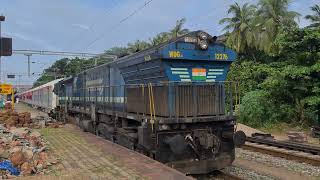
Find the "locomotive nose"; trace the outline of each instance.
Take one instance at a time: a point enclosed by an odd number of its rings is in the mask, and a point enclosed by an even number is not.
[[[233,139],[235,146],[239,147],[245,144],[246,138],[246,136],[244,132],[242,131],[236,131],[233,136]]]

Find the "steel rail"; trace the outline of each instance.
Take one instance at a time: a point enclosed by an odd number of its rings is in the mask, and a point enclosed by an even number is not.
[[[261,148],[261,144],[251,143],[247,143],[240,148],[251,151],[258,152],[265,154],[268,154],[275,157],[280,157],[288,160],[292,160],[303,163],[307,163],[316,166],[320,166],[320,156],[292,150],[284,149],[279,148],[270,146],[262,147]]]
[[[246,141],[249,142],[260,144],[262,144],[276,147],[285,149],[292,150],[309,153],[315,155],[320,155],[320,147],[314,146],[309,145],[305,144],[296,143],[284,141],[271,140],[269,139],[259,138],[247,137]]]

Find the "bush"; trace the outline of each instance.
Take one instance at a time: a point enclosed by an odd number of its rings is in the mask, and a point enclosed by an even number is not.
[[[240,118],[240,122],[253,127],[261,127],[268,123],[273,123],[275,120],[274,109],[275,109],[273,104],[270,100],[269,95],[266,91],[260,90],[255,90],[257,91],[253,91],[246,93],[242,100],[240,107],[240,112],[239,116]]]

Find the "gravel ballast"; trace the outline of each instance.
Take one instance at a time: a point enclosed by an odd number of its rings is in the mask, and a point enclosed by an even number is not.
[[[255,162],[266,164],[275,167],[279,167],[287,169],[289,171],[293,172],[312,177],[320,177],[320,167],[315,166],[308,164],[285,159],[283,158],[275,157],[267,154],[263,154],[258,152],[254,152],[237,148],[236,151],[236,158],[243,159],[251,161],[257,161]]]
[[[234,166],[230,166],[232,167],[228,167],[223,170],[224,171],[227,173],[231,174],[235,176],[237,176],[243,179],[250,180],[258,180],[256,179],[263,180],[276,180],[276,178],[269,176],[261,174],[252,170],[247,169],[240,167]]]

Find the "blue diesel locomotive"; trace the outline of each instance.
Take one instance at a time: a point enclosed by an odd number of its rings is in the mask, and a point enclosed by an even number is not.
[[[188,174],[204,174],[231,165],[235,157],[235,146],[244,144],[245,136],[243,132],[235,132],[235,119],[233,111],[234,93],[233,83],[225,81],[230,65],[237,57],[236,53],[222,44],[217,37],[213,37],[202,31],[195,31],[181,37],[148,49],[118,59],[114,61],[85,71],[59,82],[54,88],[59,97],[59,104],[58,108],[61,115],[67,119],[73,121],[83,129],[96,134],[128,148],[135,150]]]

